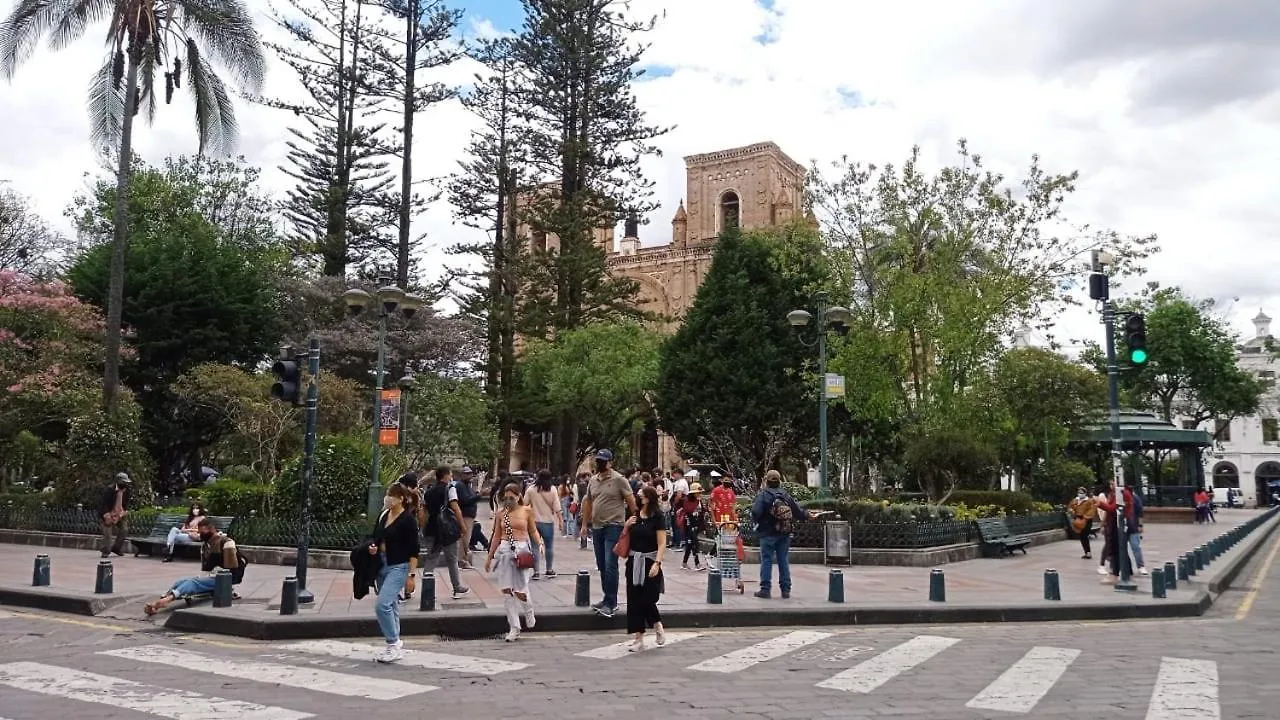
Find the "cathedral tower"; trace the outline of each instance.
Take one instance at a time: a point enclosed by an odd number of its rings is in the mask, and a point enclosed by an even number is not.
[[[687,244],[694,245],[712,242],[725,227],[736,225],[744,229],[753,229],[791,220],[796,207],[803,207],[805,169],[789,157],[773,142],[766,142],[733,149],[685,157],[687,172]]]

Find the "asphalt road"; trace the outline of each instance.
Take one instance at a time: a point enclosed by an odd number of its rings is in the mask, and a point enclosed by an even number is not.
[[[168,717],[183,720],[293,720],[307,717],[348,719],[380,711],[397,717],[502,718],[883,718],[1127,718],[1153,720],[1280,718],[1280,664],[1273,626],[1280,620],[1280,567],[1273,567],[1280,536],[1259,552],[1236,589],[1228,592],[1205,618],[1194,620],[1081,623],[719,630],[684,633],[671,627],[667,646],[631,655],[619,647],[621,635],[528,633],[514,645],[495,639],[451,642],[409,638],[406,659],[396,666],[378,666],[369,659],[380,640],[258,643],[227,638],[176,635],[146,624],[62,616],[0,608],[0,719],[21,720],[55,717],[118,718]]]

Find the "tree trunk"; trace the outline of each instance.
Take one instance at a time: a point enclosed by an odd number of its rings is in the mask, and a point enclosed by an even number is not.
[[[132,135],[134,123],[135,97],[138,87],[138,52],[130,46],[126,74],[125,98],[121,129],[121,139],[118,163],[111,262],[108,287],[103,392],[103,406],[108,415],[115,412],[118,398],[122,326],[125,263],[129,229],[128,206],[128,192],[132,169]]]
[[[504,258],[504,273],[500,278],[502,290],[501,322],[500,331],[501,353],[498,379],[502,394],[500,424],[504,460],[509,466],[512,450],[513,420],[511,406],[516,359],[515,346],[515,311],[519,279],[516,275],[515,257],[507,257],[509,250],[515,248],[518,218],[516,213],[517,175],[514,169],[508,171],[504,186],[510,205],[504,217],[503,246],[499,249]]]
[[[403,109],[403,128],[402,137],[403,145],[401,195],[399,210],[399,233],[397,245],[397,284],[403,288],[408,288],[410,257],[410,228],[412,189],[412,152],[415,100],[416,60],[418,20],[420,13],[420,0],[408,0],[406,10],[407,17],[405,67],[405,81]]]

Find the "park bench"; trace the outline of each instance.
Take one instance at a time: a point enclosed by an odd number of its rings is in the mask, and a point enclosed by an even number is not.
[[[1026,555],[1026,547],[1032,542],[1029,538],[1012,535],[1004,518],[984,518],[976,521],[983,549],[994,551],[998,556],[1011,555],[1017,550],[1021,550]]]
[[[127,539],[133,544],[135,551],[135,558],[142,555],[153,556],[157,547],[162,549],[166,546],[169,530],[173,527],[181,527],[186,521],[186,514],[159,514],[156,519],[148,535],[143,537],[131,537]],[[175,554],[198,556],[201,546],[197,543],[177,543],[174,550]],[[214,523],[217,530],[226,533],[235,518],[227,516],[209,516]]]

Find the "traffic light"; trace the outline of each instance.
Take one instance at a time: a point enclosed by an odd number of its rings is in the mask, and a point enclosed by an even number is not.
[[[1126,318],[1124,328],[1124,339],[1129,351],[1129,357],[1132,365],[1144,365],[1148,359],[1148,354],[1146,344],[1145,317],[1141,314],[1131,314]]]
[[[276,376],[276,381],[271,388],[271,397],[276,401],[288,402],[295,406],[301,406],[301,361],[296,358],[292,360],[282,359],[276,361],[272,367],[272,373]]]

